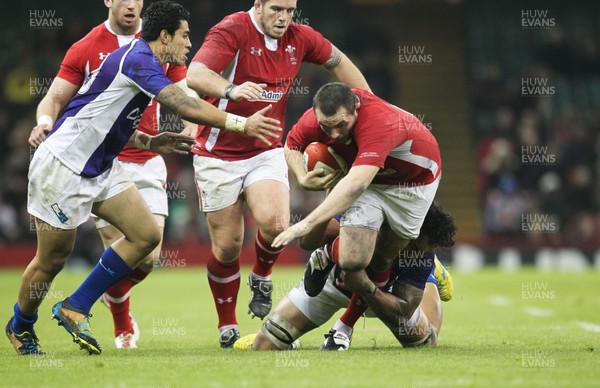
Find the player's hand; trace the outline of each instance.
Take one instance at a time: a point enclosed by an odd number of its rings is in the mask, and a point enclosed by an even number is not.
[[[192,138],[195,138],[197,135],[198,129],[198,125],[193,123],[189,123],[191,124],[185,126],[184,129],[179,133],[182,135],[188,136]]]
[[[265,116],[266,113],[272,109],[272,105],[269,105],[253,114],[252,116],[248,117],[244,127],[244,133],[251,137],[256,138],[271,146],[272,144],[265,136],[277,139],[280,135],[279,133],[283,130],[277,126],[281,123],[279,120]]]
[[[41,123],[43,124],[38,125],[33,128],[28,140],[28,141],[31,146],[38,147],[44,140],[49,132],[51,131],[52,127],[45,123]]]
[[[239,101],[245,99],[251,101],[260,99],[265,87],[268,85],[263,83],[259,84],[253,82],[247,81],[240,85],[235,85],[229,94],[230,99],[234,101]]]
[[[343,176],[343,172],[339,170],[326,175],[322,175],[325,171],[322,169],[316,169],[297,179],[302,188],[309,191],[313,191],[328,190],[333,188],[339,181]]]
[[[291,226],[278,235],[275,239],[271,245],[274,249],[280,247],[287,245],[295,239],[303,236],[308,234],[312,229],[312,228],[306,220],[303,220]]]
[[[193,137],[171,132],[164,132],[151,138],[150,151],[162,154],[168,154],[172,153],[184,155],[188,154],[195,141]]]
[[[336,280],[336,284],[341,287],[358,294],[364,298],[369,298],[375,293],[377,288],[373,282],[368,278],[368,276],[364,270],[359,271],[342,271],[339,278]]]

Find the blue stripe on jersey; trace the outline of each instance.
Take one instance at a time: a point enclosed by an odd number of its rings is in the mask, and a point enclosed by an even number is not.
[[[84,177],[96,177],[109,169],[112,165],[113,160],[121,151],[126,144],[133,133],[145,108],[149,103],[150,99],[146,94],[140,92],[126,105],[109,131],[106,138],[112,140],[103,142],[99,146],[90,157],[80,175]],[[137,115],[128,118],[131,112],[138,108]],[[140,105],[144,108],[139,109]]]

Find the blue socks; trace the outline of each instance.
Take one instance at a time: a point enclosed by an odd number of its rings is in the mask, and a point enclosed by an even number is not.
[[[92,306],[104,292],[130,274],[133,270],[110,246],[102,255],[99,262],[80,286],[68,299],[68,305],[76,310],[80,311],[86,315],[88,314]]]
[[[26,331],[34,333],[33,327],[38,318],[37,310],[33,316],[24,314],[19,308],[18,303],[15,303],[14,308],[14,316],[11,322],[11,328],[16,334],[20,334]]]

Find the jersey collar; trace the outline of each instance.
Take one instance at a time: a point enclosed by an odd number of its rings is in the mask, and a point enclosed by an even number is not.
[[[271,38],[265,35],[264,33],[257,22],[254,16],[253,9],[251,8],[248,12],[249,15],[254,26],[257,30],[257,31],[263,35],[265,43],[266,48],[271,51],[276,51],[278,47],[278,40],[276,39]]]
[[[109,21],[108,22],[108,18],[104,23],[105,26],[108,31],[118,37],[120,37],[132,39],[137,35],[139,34],[142,29],[142,19],[140,19],[140,23],[138,29],[134,35],[120,35],[115,32],[111,29]]]

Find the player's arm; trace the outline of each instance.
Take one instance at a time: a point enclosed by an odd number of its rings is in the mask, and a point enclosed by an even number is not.
[[[57,118],[60,112],[68,102],[75,94],[80,87],[61,78],[56,77],[51,84],[46,95],[43,98],[38,105],[36,113],[37,125],[33,128],[28,140],[29,144],[35,147],[39,146],[51,129]]]
[[[305,218],[277,236],[272,245],[275,248],[281,246],[286,245],[296,238],[301,237],[307,234],[317,225],[325,222],[337,215],[346,211],[367,188],[379,170],[379,167],[368,165],[360,165],[352,167],[346,176],[340,180],[323,202]]]
[[[257,138],[269,145],[272,145],[265,137],[279,138],[277,132],[281,132],[281,128],[277,127],[280,123],[278,120],[263,116],[273,107],[270,105],[257,112],[248,118],[246,118],[222,111],[205,101],[191,98],[180,88],[174,84],[170,84],[162,89],[155,97],[156,101],[162,104],[181,116],[185,120],[198,124],[202,124],[242,133],[244,133],[251,137]]]
[[[347,56],[332,44],[332,51],[329,59],[323,64],[324,68],[331,72],[336,79],[352,88],[358,88],[370,91],[371,90],[366,80],[361,72]]]
[[[259,99],[263,90],[267,85],[254,83],[249,81],[245,82],[240,85],[235,85],[225,79],[219,74],[202,63],[195,61],[190,64],[187,75],[187,82],[188,86],[200,94],[218,98],[225,98],[237,101],[243,99],[252,100]]]
[[[312,251],[324,245],[333,241],[339,234],[340,227],[339,223],[336,219],[332,219],[327,222],[317,225],[307,235],[300,237],[299,244],[301,248],[308,251]]]
[[[195,138],[197,134],[198,126],[192,122],[182,119],[182,124],[183,122],[184,127],[181,133],[182,135],[186,135]],[[195,91],[188,87],[185,79],[175,83],[175,85],[181,88],[189,97],[194,99],[201,100],[199,96]]]
[[[310,172],[307,172],[304,165],[303,153],[296,149],[289,149],[287,143],[284,147],[284,153],[288,167],[292,172],[296,178],[299,184],[304,190],[313,191],[323,190],[332,188],[341,176],[342,172],[340,171],[323,176],[324,169],[316,169]]]

